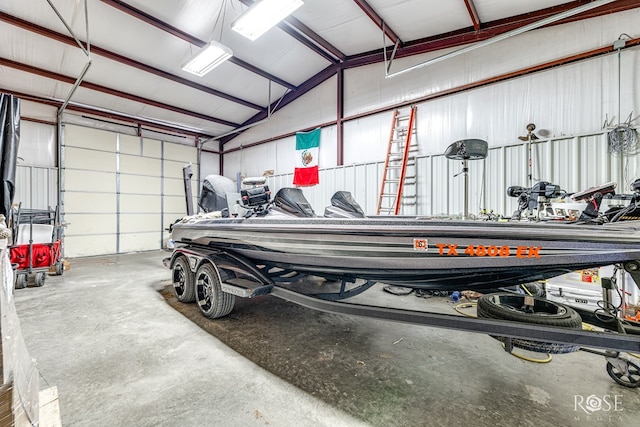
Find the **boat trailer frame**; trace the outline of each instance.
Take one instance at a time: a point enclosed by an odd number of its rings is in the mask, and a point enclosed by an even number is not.
[[[640,387],[640,381],[620,379],[620,375],[629,375],[630,369],[640,373],[640,367],[620,356],[621,352],[640,353],[640,328],[633,326],[624,327],[622,320],[615,323],[618,331],[588,331],[486,318],[481,318],[353,303],[341,301],[364,292],[377,282],[365,281],[361,283],[354,277],[329,277],[325,279],[340,281],[340,290],[336,292],[306,294],[286,288],[308,274],[285,269],[267,264],[258,266],[238,254],[211,248],[196,246],[186,246],[175,249],[171,257],[163,260],[164,266],[172,270],[177,258],[186,257],[192,273],[196,272],[201,265],[210,263],[216,270],[222,292],[245,298],[269,295],[312,309],[334,314],[350,315],[376,319],[504,337],[505,352],[511,353],[513,349],[512,338],[579,346],[580,350],[605,357],[607,361],[607,370],[612,379],[621,385],[632,388]],[[222,277],[232,278],[223,282]]]

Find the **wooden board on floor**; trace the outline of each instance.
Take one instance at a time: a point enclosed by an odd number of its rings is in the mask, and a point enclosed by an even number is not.
[[[49,388],[39,392],[40,411],[39,414],[39,427],[62,427],[58,396],[58,391],[56,385]]]

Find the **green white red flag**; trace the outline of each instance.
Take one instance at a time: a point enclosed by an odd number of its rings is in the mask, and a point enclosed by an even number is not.
[[[311,186],[319,183],[318,159],[320,136],[321,128],[308,132],[300,132],[296,133],[296,164],[294,174],[293,184],[297,186]]]

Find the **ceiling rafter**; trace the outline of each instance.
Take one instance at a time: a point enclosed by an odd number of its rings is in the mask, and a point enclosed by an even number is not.
[[[422,39],[406,42],[397,51],[395,58],[407,57],[415,55],[468,44],[485,40],[573,8],[589,3],[589,0],[578,0],[558,6],[551,7],[532,12],[494,21],[482,23],[482,28],[478,31],[468,28],[445,33]],[[640,7],[638,0],[619,0],[551,24],[552,26],[596,17],[628,10]],[[377,50],[349,56],[341,66],[347,68],[379,63],[384,61],[384,53]]]
[[[314,32],[291,15],[284,20],[280,22],[277,26],[296,40],[327,60],[331,63],[335,63],[343,60],[347,56],[334,46]],[[252,0],[238,0],[246,6],[249,7],[255,2]]]
[[[579,6],[588,2],[590,0],[579,0],[559,6],[552,7],[533,12],[482,24],[483,28],[479,31],[466,29],[460,30],[410,42],[405,42],[403,47],[399,48],[395,58],[405,57],[470,43],[487,39],[530,23]],[[279,109],[292,102],[329,78],[340,69],[346,69],[371,64],[384,62],[384,54],[378,50],[348,57],[344,62],[338,65],[328,67],[300,85],[296,93],[287,94],[278,106]],[[620,0],[569,18],[554,24],[576,21],[623,11],[640,7],[638,0]],[[267,113],[263,111],[258,113],[243,123],[242,128],[265,118]],[[222,145],[230,141],[242,132],[221,139]]]
[[[278,24],[278,27],[293,37],[298,41],[304,44],[325,58],[330,62],[335,63],[337,58],[338,61],[342,61],[345,59],[346,55],[337,48],[316,33],[296,18],[292,16],[290,16]]]
[[[152,100],[89,82],[85,80],[80,83],[80,87],[115,96],[163,109],[217,123],[226,126],[237,128],[239,124],[217,118],[164,103]],[[0,57],[0,66],[4,66],[55,80],[61,82],[73,85],[76,79],[72,77],[39,68]]]
[[[366,0],[353,0],[363,11],[385,34],[391,41],[395,46],[396,42],[400,47],[403,42],[375,10],[372,6],[368,4]]]
[[[276,109],[281,109],[327,80],[337,73],[341,66],[333,64],[327,67],[300,85],[298,91],[286,94],[282,99],[274,103],[270,106],[271,110],[270,113],[267,110],[258,113],[243,123],[239,128],[243,128],[259,121],[267,118],[269,114],[274,112]],[[237,133],[223,138],[220,141],[222,145],[231,140],[241,133],[241,131]]]
[[[258,111],[263,110],[262,106],[256,104],[206,86],[142,63],[92,44],[91,49],[92,53],[140,70],[171,80],[175,82],[230,101]],[[76,41],[71,37],[51,30],[0,11],[0,20],[20,28],[69,45],[78,47]]]
[[[196,46],[201,47],[205,46],[207,42],[199,39],[163,21],[120,0],[100,0],[105,4],[115,8],[133,17],[181,39]],[[245,69],[264,78],[272,81],[291,90],[295,90],[296,86],[249,63],[233,55],[228,61]]]
[[[189,136],[199,138],[209,138],[212,136],[181,127],[179,125],[173,126],[133,117],[128,116],[124,114],[92,108],[75,104],[71,102],[67,105],[66,110],[113,120],[145,126],[151,130],[155,129],[170,132],[184,136]],[[31,95],[6,88],[0,87],[0,92],[10,94],[19,98],[23,101],[28,101],[52,107],[58,109],[64,102],[60,100],[54,100]]]
[[[464,0],[464,2],[475,30],[476,31],[480,30],[481,22],[475,5],[474,0]]]

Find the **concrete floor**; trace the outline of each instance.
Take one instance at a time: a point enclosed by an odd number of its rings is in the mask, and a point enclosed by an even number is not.
[[[41,388],[58,385],[63,425],[70,426],[297,426],[471,426],[623,426],[636,425],[640,417],[640,390],[620,387],[607,376],[604,358],[582,352],[555,356],[550,364],[533,364],[506,354],[495,339],[482,335],[316,312],[269,296],[239,301],[230,316],[213,321],[202,318],[194,304],[179,304],[172,295],[169,271],[161,266],[164,251],[126,255],[75,259],[62,277],[50,276],[43,287],[15,290],[15,301],[27,345],[41,372]],[[375,288],[356,298],[362,302],[453,313],[453,305],[445,299],[392,296]],[[606,404],[617,400],[616,412]]]

